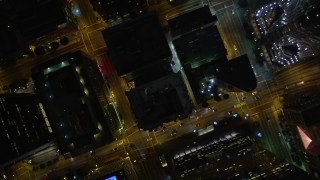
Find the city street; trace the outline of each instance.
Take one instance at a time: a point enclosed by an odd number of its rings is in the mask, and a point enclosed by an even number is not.
[[[31,77],[31,68],[43,63],[49,60],[62,55],[68,52],[73,52],[81,49],[85,47],[81,39],[76,36],[74,39],[71,39],[68,45],[60,48],[60,49],[47,53],[47,54],[40,57],[33,57],[19,60],[16,64],[5,69],[0,69],[0,75],[1,79],[0,81],[1,85],[8,85],[11,83],[21,79]]]
[[[7,84],[21,78],[30,77],[30,68],[65,53],[81,49],[88,53],[98,62],[105,61],[108,68],[106,80],[110,87],[107,93],[113,97],[108,97],[110,102],[116,102],[124,125],[121,135],[117,135],[118,139],[112,143],[96,149],[94,155],[98,160],[88,153],[72,158],[65,159],[61,154],[58,162],[41,170],[33,171],[31,165],[25,163],[15,165],[19,170],[23,167],[29,167],[19,176],[28,179],[41,179],[47,174],[58,172],[55,176],[62,175],[70,171],[85,167],[87,171],[103,168],[110,161],[128,158],[137,174],[139,179],[164,179],[165,174],[158,159],[157,148],[166,142],[170,141],[174,142],[177,137],[182,137],[207,126],[228,116],[228,112],[232,111],[242,116],[248,113],[248,121],[260,123],[258,128],[261,132],[260,141],[265,148],[282,157],[290,156],[288,148],[284,142],[279,128],[278,115],[281,111],[281,96],[286,93],[298,92],[303,88],[318,84],[320,80],[320,64],[316,58],[297,63],[292,66],[273,73],[267,62],[263,67],[256,63],[250,44],[246,38],[241,19],[242,14],[236,9],[236,5],[231,0],[207,1],[188,1],[184,5],[170,6],[167,1],[153,0],[151,9],[157,10],[164,25],[166,20],[176,16],[185,11],[189,11],[206,3],[210,5],[212,12],[218,16],[217,26],[221,35],[228,53],[228,61],[243,54],[248,54],[258,81],[258,86],[254,92],[244,92],[230,93],[229,99],[224,99],[219,102],[209,101],[209,108],[196,109],[189,118],[165,124],[165,131],[161,127],[155,132],[140,131],[137,127],[135,118],[124,91],[129,89],[128,85],[123,78],[119,77],[106,53],[107,49],[100,31],[108,27],[106,23],[99,20],[88,5],[89,0],[77,0],[76,4],[81,11],[78,23],[80,29],[75,38],[69,45],[56,51],[43,56],[20,61],[13,67],[6,69],[0,70],[1,83]],[[238,108],[233,107],[242,102],[246,104]],[[40,161],[36,165],[46,161],[45,159]],[[177,134],[172,135],[173,129]]]

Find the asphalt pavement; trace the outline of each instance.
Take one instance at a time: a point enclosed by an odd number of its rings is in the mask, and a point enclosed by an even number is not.
[[[174,122],[166,124],[167,131],[162,131],[161,127],[157,132],[149,132],[139,131],[135,124],[135,120],[131,110],[130,105],[124,93],[128,86],[124,79],[119,77],[109,61],[106,63],[111,67],[107,80],[111,86],[111,90],[114,94],[114,101],[116,101],[120,112],[124,122],[124,130],[127,129],[128,133],[123,133],[123,137],[110,144],[97,149],[96,156],[100,156],[103,159],[108,159],[112,157],[123,156],[132,151],[137,152],[140,154],[145,154],[150,161],[140,161],[135,169],[140,172],[149,172],[146,177],[160,177],[164,175],[163,171],[156,172],[160,165],[154,148],[168,141],[174,141],[178,137],[182,137],[221,119],[228,115],[227,112],[232,111],[242,114],[249,114],[249,121],[260,121],[262,132],[262,137],[267,149],[284,156],[287,152],[284,146],[279,130],[277,114],[281,111],[281,105],[280,98],[283,93],[299,91],[304,86],[309,86],[319,82],[320,74],[319,72],[320,64],[316,59],[298,63],[293,66],[274,73],[267,65],[263,66],[259,66],[253,61],[250,49],[241,29],[242,25],[237,14],[233,14],[234,5],[232,1],[210,1],[209,4],[213,5],[213,9],[216,13],[220,22],[218,27],[228,51],[228,58],[231,59],[245,53],[248,53],[258,80],[258,86],[255,93],[251,92],[245,93],[230,93],[230,98],[219,102],[209,102],[209,107],[212,107],[218,111],[213,112],[212,109],[198,109],[194,116],[181,121]],[[97,32],[101,29],[109,27],[104,23],[96,20],[96,22],[91,14],[89,19],[81,20],[85,25],[79,32],[80,41],[56,52],[48,55],[21,63],[21,65],[0,71],[1,81],[9,82],[18,77],[30,77],[30,71],[25,66],[31,67],[36,65],[45,60],[76,49],[83,49],[97,59],[107,59],[105,52],[107,50],[100,41],[95,45],[96,39],[100,39],[99,35],[90,36],[91,32]],[[90,154],[88,153],[66,160],[62,157],[58,163],[53,165],[49,168],[36,172],[36,177],[41,177],[53,170],[57,171],[59,170],[61,174],[88,164],[94,168],[96,161],[91,158]],[[166,1],[161,1],[157,7],[159,11],[163,11],[162,16],[164,19],[171,14],[180,13],[181,9],[188,9],[199,5],[194,1],[190,1],[190,4],[176,8],[168,5]],[[233,106],[242,102],[246,102],[245,106],[237,109]],[[177,134],[171,137],[171,130],[176,130]],[[82,11],[93,11],[89,8],[82,8]],[[130,144],[133,144],[136,150],[129,149]],[[241,100],[243,96],[247,97],[245,101]],[[11,72],[16,72],[16,76],[13,76]],[[117,146],[117,151],[112,150]],[[303,84],[296,84],[303,81]]]

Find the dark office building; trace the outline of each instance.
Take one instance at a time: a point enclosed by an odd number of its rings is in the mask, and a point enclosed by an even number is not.
[[[201,65],[208,63],[212,61],[220,61],[227,56],[227,52],[224,46],[223,41],[221,37],[217,27],[213,25],[209,26],[195,30],[173,40],[173,43],[177,52],[179,59],[184,66],[188,66],[190,63],[191,68],[195,68]]]
[[[146,0],[134,0],[130,1],[124,0],[108,1],[90,0],[90,2],[93,7],[94,11],[95,11],[100,14],[101,17],[112,25],[119,23],[120,23],[124,20],[127,20],[131,18],[134,18],[140,15],[145,13],[147,10],[147,4]]]
[[[183,119],[189,116],[192,111],[192,106],[180,73],[165,76],[144,85],[132,89],[128,92],[126,94],[131,105],[133,111],[137,120],[138,127],[145,130],[153,130],[164,123],[165,123],[178,119],[176,118]]]
[[[204,6],[197,9],[187,13],[185,13],[169,20],[168,19],[168,23],[172,37],[180,36],[196,29],[199,29],[206,25],[215,23],[218,20],[216,16],[212,14],[208,6]]]
[[[0,159],[0,168],[21,160],[34,153],[46,147],[46,146],[51,140],[51,128],[49,124],[45,113],[42,106],[34,95],[30,94],[2,94],[0,97],[0,142],[1,146],[0,150],[1,154]]]
[[[12,64],[23,55],[30,54],[30,50],[27,43],[31,41],[35,44],[38,44],[35,40],[40,38],[45,39],[44,37],[48,36],[52,33],[56,33],[55,37],[62,33],[57,31],[62,31],[68,29],[61,25],[67,25],[73,28],[74,24],[69,16],[67,19],[67,8],[64,8],[63,0],[25,0],[21,1],[12,0],[8,1],[0,1],[0,39],[1,43],[0,54],[0,66],[6,66]]]
[[[217,27],[214,25],[217,21],[217,17],[213,16],[208,6],[204,6],[202,7],[187,13],[182,14],[172,19],[168,20],[168,23],[175,48],[180,61],[183,66],[191,66],[191,68],[195,68],[201,65],[212,61],[216,61],[224,58],[227,54],[226,50],[224,46],[223,42]]]
[[[2,46],[0,49],[0,66],[4,66],[11,63],[10,61],[5,61],[7,60],[3,59],[8,57],[13,53],[17,51],[17,50],[22,48],[22,44],[21,43],[17,37],[15,32],[13,28],[10,28],[10,25],[3,23],[0,22],[0,40],[2,44]]]
[[[63,0],[26,0],[22,1],[4,1],[0,2],[1,16],[0,21],[7,23],[10,27],[15,29],[17,35],[21,37],[26,41],[43,35],[53,31],[57,29],[58,25],[65,23],[67,21],[65,13],[63,9]]]
[[[154,64],[164,61],[171,57],[171,52],[168,44],[161,27],[157,14],[153,13],[149,13],[139,17],[102,31],[102,33],[107,44],[109,53],[114,66],[117,71],[118,75],[122,76],[126,75],[135,77],[142,70],[146,68],[150,68]]]
[[[80,51],[65,54],[32,69],[32,76],[37,92],[43,103],[53,130],[59,145],[62,153],[70,152],[73,156],[79,154],[113,141],[113,137],[109,129],[108,121],[101,107],[106,105],[107,101],[104,95],[103,85],[104,83],[96,63]]]

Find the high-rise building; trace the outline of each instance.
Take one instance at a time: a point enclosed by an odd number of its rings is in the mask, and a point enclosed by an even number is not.
[[[295,167],[289,163],[277,157],[254,142],[254,139],[250,138],[249,124],[239,119],[227,119],[213,123],[213,131],[203,134],[194,135],[193,137],[189,136],[188,140],[181,140],[180,145],[173,145],[164,150],[167,159],[168,165],[172,167],[172,174],[178,179],[252,179],[272,179],[292,177],[296,176],[297,178],[308,177],[307,173]],[[174,148],[178,146],[180,148]]]
[[[304,166],[305,170],[311,173],[316,172],[320,172],[320,167],[319,169],[320,162],[319,158],[320,152],[320,125],[319,120],[320,112],[320,108],[319,99],[320,101],[319,91],[314,89],[309,89],[293,94],[287,94],[285,97],[285,102],[283,110],[283,115],[281,123],[282,130],[285,137],[287,141],[291,148],[291,155],[292,159],[296,164],[300,166]]]
[[[267,3],[257,9],[256,9],[254,18],[257,24],[256,32],[260,31],[257,36],[258,38],[262,37],[261,42],[263,49],[266,48],[267,52],[266,57],[270,57],[271,63],[281,66],[287,66],[295,63],[301,60],[314,57],[319,55],[320,43],[319,35],[320,21],[319,11],[320,5],[318,1],[310,0],[300,1],[281,0],[283,1],[276,1],[272,3]]]
[[[85,54],[78,50],[77,52],[65,54],[32,69],[32,75],[37,93],[42,101],[60,149],[62,153],[71,153],[71,155],[75,155],[86,152],[92,149],[113,141],[113,137],[109,129],[112,118],[108,118],[101,107],[108,104],[104,92],[104,83],[96,63]]]
[[[124,21],[138,16],[147,12],[148,2],[145,0],[134,0],[130,1],[124,0],[110,1],[106,1],[90,0],[90,2],[93,8],[104,20],[108,22],[112,25],[116,25],[123,22]]]
[[[192,106],[189,100],[184,82],[180,73],[173,73],[172,66],[174,62],[171,62],[172,54],[166,38],[162,30],[157,13],[148,13],[139,17],[102,31],[105,40],[108,45],[108,51],[110,59],[116,70],[118,75],[123,76],[132,89],[126,93],[133,112],[137,120],[138,127],[145,130],[154,130],[159,126],[164,123],[172,121],[178,118],[183,119],[187,117],[191,112]]]
[[[46,147],[52,139],[51,134],[52,130],[48,121],[42,105],[38,100],[35,95],[31,94],[0,94],[0,142],[1,146],[0,150],[1,154],[0,159],[0,168],[11,164],[25,158],[30,155]]]

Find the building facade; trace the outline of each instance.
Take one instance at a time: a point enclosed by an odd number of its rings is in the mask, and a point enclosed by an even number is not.
[[[2,167],[18,161],[46,147],[46,145],[52,140],[51,135],[52,130],[48,121],[42,105],[34,94],[2,94],[0,97],[0,139],[1,147],[0,168]]]

